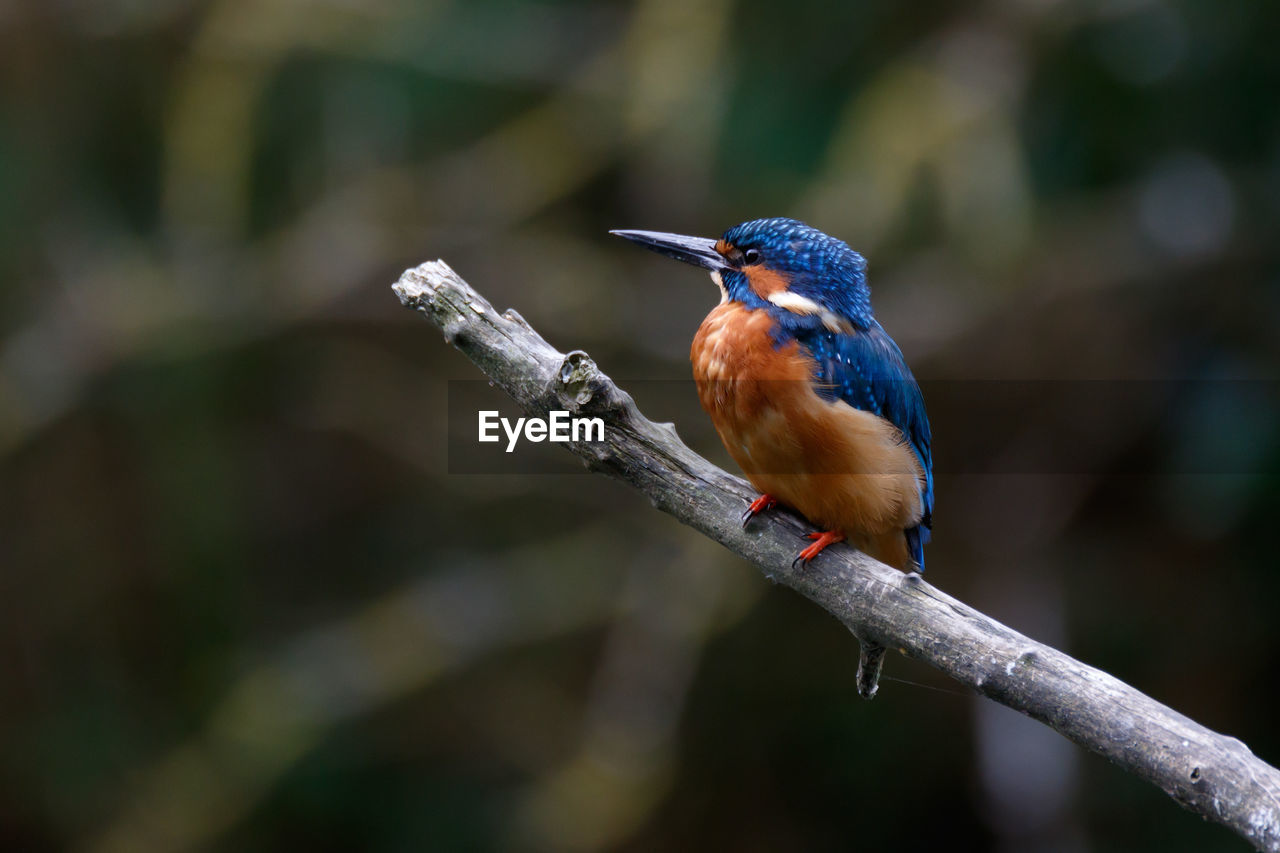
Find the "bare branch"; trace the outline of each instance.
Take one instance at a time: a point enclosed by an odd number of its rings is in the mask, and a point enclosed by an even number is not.
[[[1261,850],[1280,853],[1280,772],[1257,758],[1241,741],[1213,732],[1111,676],[1018,633],[931,586],[916,574],[903,574],[845,546],[831,547],[808,569],[791,569],[797,539],[810,529],[798,518],[780,512],[744,531],[737,523],[745,503],[755,496],[747,483],[712,465],[684,445],[671,425],[651,422],[638,411],[632,398],[603,374],[585,352],[559,353],[513,311],[500,314],[445,264],[439,260],[405,272],[394,288],[402,303],[422,312],[443,331],[444,336],[531,415],[545,416],[552,409],[605,419],[605,442],[566,444],[592,468],[636,487],[656,506],[758,566],[769,579],[792,587],[841,620],[869,648],[883,645],[921,660],[984,695],[1047,724],[1065,736],[1155,784],[1189,810],[1231,828]]]

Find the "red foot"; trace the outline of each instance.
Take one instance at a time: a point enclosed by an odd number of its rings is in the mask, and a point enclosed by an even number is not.
[[[763,494],[752,502],[742,515],[741,520],[744,529],[748,524],[756,515],[773,507],[777,504],[777,499],[769,494]]]
[[[803,549],[793,561],[792,568],[805,568],[809,562],[830,545],[844,541],[845,536],[837,531],[808,533],[808,539],[816,540],[814,544]]]

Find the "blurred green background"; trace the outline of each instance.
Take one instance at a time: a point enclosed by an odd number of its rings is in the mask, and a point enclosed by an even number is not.
[[[1052,407],[953,406],[935,418],[935,441],[991,430],[990,465],[941,465],[929,580],[1007,623],[1104,669],[1277,762],[1280,580],[1271,536],[1280,507],[1280,398],[1230,393],[1238,379],[1275,390],[1280,342],[1280,3],[1195,0],[787,3],[717,0],[606,2],[255,0],[7,0],[0,8],[0,841],[5,850],[910,850],[1105,851],[1246,849],[1231,833],[1184,812],[1156,789],[910,660],[889,658],[878,699],[855,697],[856,643],[835,620],[609,481],[585,475],[449,474],[446,382],[477,373],[389,291],[401,269],[441,256],[499,307],[513,306],[560,349],[583,348],[702,453],[726,461],[688,386],[641,381],[688,379],[687,343],[716,296],[706,278],[606,235],[607,228],[636,227],[708,235],[755,216],[794,215],[845,239],[869,258],[877,313],[924,382],[1118,380],[1167,389],[1125,417],[1074,407],[1072,470],[1010,472],[998,459],[1064,422]],[[1185,462],[1206,447],[1227,461],[1215,468]]]

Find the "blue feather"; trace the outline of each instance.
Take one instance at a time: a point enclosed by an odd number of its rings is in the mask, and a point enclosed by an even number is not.
[[[817,364],[816,391],[827,400],[840,399],[857,409],[875,414],[888,420],[896,426],[917,455],[926,476],[922,496],[923,514],[920,524],[906,531],[910,553],[920,572],[924,571],[923,546],[930,540],[934,494],[934,485],[931,458],[931,432],[921,392],[898,347],[878,323],[872,320],[867,330],[851,334],[835,333],[822,328],[801,331],[794,337],[813,357]]]

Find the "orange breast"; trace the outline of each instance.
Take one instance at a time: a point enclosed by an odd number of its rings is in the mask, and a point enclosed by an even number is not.
[[[893,424],[877,415],[857,410],[842,401],[824,401],[814,390],[815,363],[794,341],[777,348],[770,333],[772,322],[765,310],[750,310],[738,302],[724,302],[712,311],[699,328],[690,351],[700,402],[710,416],[726,448],[754,486],[795,509],[820,528],[840,531],[857,547],[898,568],[907,569],[910,563],[903,531],[918,522],[922,513],[921,499],[922,473],[917,459]]]

